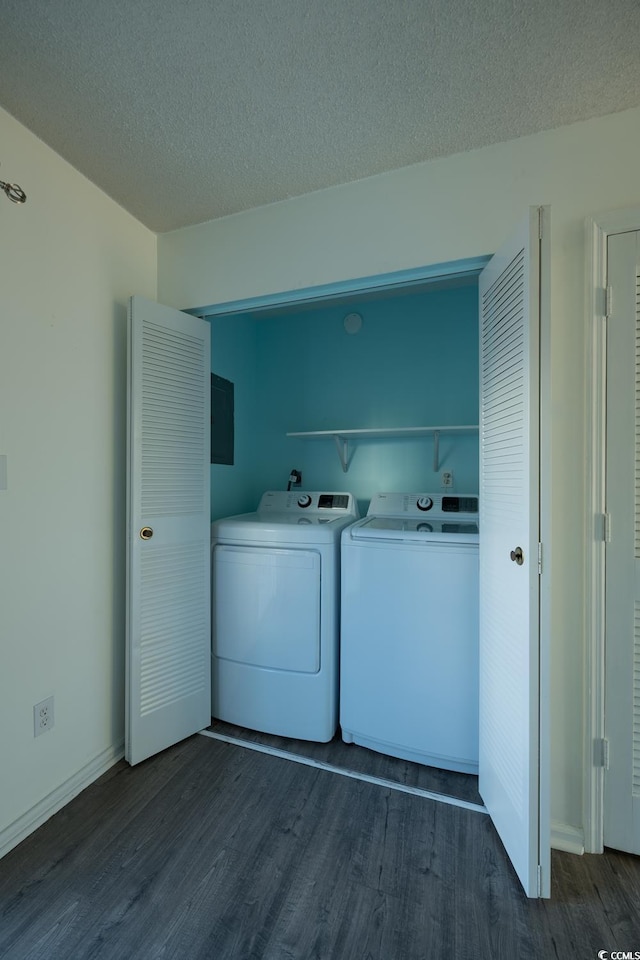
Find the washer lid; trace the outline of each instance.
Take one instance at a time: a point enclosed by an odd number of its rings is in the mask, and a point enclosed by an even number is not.
[[[479,539],[478,524],[467,520],[446,519],[433,517],[398,517],[370,516],[354,524],[348,532],[352,540],[369,540],[367,539],[398,541],[457,543],[478,543]]]

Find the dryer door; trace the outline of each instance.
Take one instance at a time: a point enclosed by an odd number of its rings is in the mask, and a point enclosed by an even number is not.
[[[320,555],[312,550],[270,549],[229,545],[216,545],[213,554],[213,655],[218,658],[275,670],[315,673],[320,670]]]

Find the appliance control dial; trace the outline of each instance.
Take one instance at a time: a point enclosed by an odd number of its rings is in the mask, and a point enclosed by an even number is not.
[[[416,505],[422,511],[426,511],[430,510],[433,506],[433,501],[431,497],[423,496],[418,498]]]
[[[302,508],[306,508],[310,506],[312,502],[312,497],[308,494],[304,494],[299,497],[297,501],[298,506]]]

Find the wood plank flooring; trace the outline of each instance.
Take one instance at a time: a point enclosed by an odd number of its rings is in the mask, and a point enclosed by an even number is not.
[[[480,805],[482,800],[478,792],[478,776],[439,769],[387,756],[354,744],[345,744],[339,734],[328,743],[316,743],[266,734],[213,719],[209,731],[275,748],[335,766],[339,768],[380,778]]]
[[[488,816],[351,779],[197,735],[133,769],[121,762],[0,861],[0,956],[5,960],[288,960],[518,960],[556,958],[596,958],[599,950],[640,951],[640,858],[612,852],[600,857],[553,853],[552,901],[528,901],[522,893]]]

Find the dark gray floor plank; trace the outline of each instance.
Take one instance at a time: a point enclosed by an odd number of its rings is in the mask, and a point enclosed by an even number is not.
[[[385,755],[358,745],[344,743],[339,735],[327,743],[318,743],[262,733],[214,719],[209,729],[213,732],[269,746],[336,766],[343,769],[397,782],[481,805],[482,800],[478,792],[478,776],[439,769]]]
[[[611,851],[601,857],[553,853],[553,900],[537,902],[525,898],[488,816],[340,776],[203,737],[195,737],[132,769],[120,763],[0,861],[0,956],[5,960],[357,960],[483,960],[597,957],[597,950],[640,950],[640,859]]]

